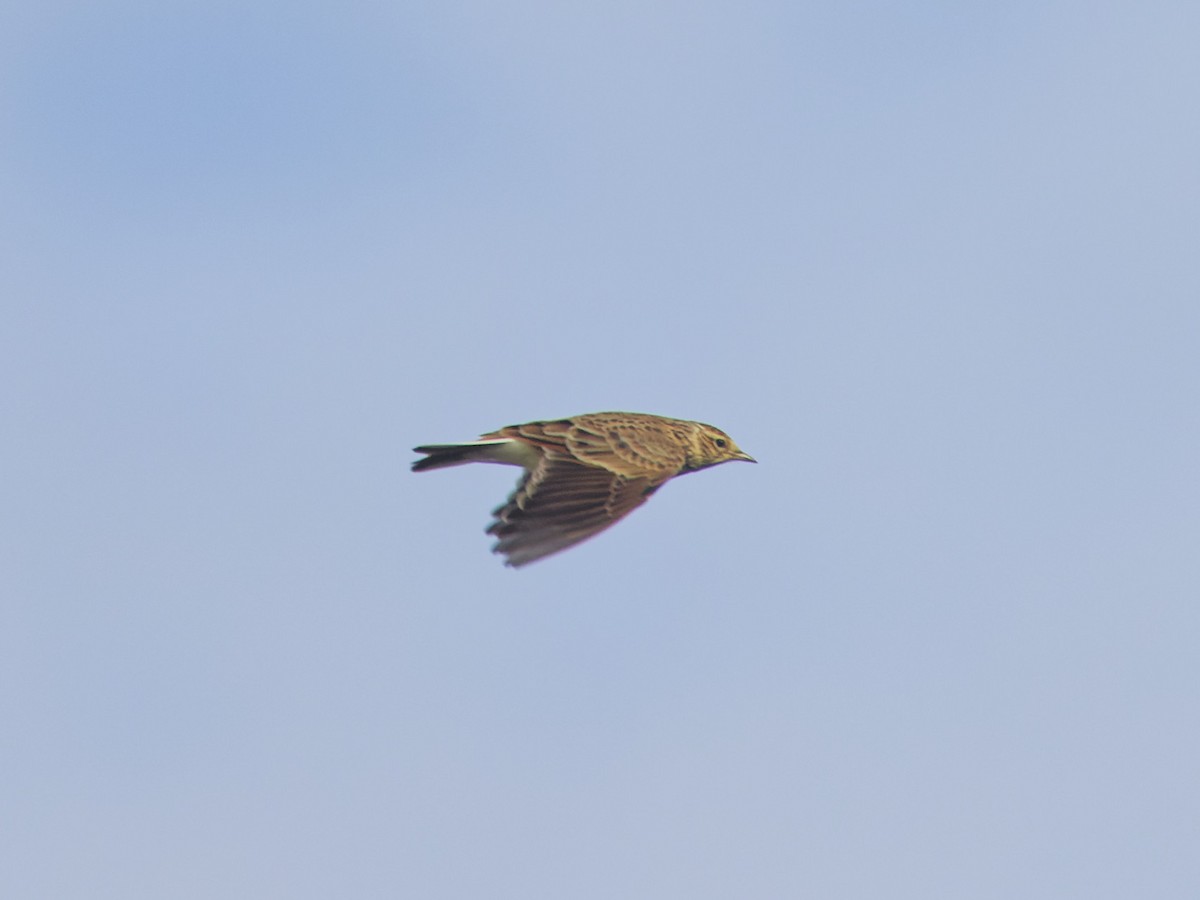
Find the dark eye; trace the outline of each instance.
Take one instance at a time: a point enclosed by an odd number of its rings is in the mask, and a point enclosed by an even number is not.
[[[727,445],[727,441],[722,438],[716,438],[715,443],[718,448],[725,448]]]

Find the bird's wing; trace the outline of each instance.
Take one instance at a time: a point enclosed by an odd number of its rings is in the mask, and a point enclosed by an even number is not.
[[[604,468],[579,463],[559,452],[546,452],[537,466],[526,474],[506,503],[494,511],[495,520],[486,532],[499,538],[492,551],[505,555],[507,565],[518,567],[574,545],[596,534],[615,523],[641,504],[666,480],[647,477],[631,478]]]

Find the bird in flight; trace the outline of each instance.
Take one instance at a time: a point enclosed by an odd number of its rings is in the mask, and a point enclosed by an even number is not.
[[[676,476],[733,460],[756,462],[722,431],[707,424],[638,413],[604,412],[504,427],[468,443],[423,445],[413,450],[426,455],[411,466],[417,472],[475,462],[521,465],[526,471],[507,501],[493,511],[494,520],[486,531],[498,539],[492,551],[504,555],[508,566],[519,567],[575,545],[611,526],[647,500],[662,484]]]

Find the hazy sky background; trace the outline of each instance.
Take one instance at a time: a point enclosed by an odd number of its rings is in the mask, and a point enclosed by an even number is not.
[[[0,894],[14,898],[1022,898],[1200,897],[1200,6],[1186,2],[494,3],[48,2],[0,7],[0,403]],[[465,439],[508,423],[620,408],[705,420],[726,429],[761,464],[724,466],[669,485],[611,533],[521,571],[506,570],[481,532],[518,472],[484,465],[412,476],[412,445]]]

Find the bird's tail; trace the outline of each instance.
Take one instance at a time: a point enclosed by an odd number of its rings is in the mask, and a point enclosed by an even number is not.
[[[504,452],[510,449],[513,442],[506,439],[498,440],[482,440],[470,443],[425,445],[414,448],[414,452],[426,454],[425,458],[415,461],[412,465],[412,471],[417,472],[477,462],[520,464],[516,459],[511,458],[512,454]]]

